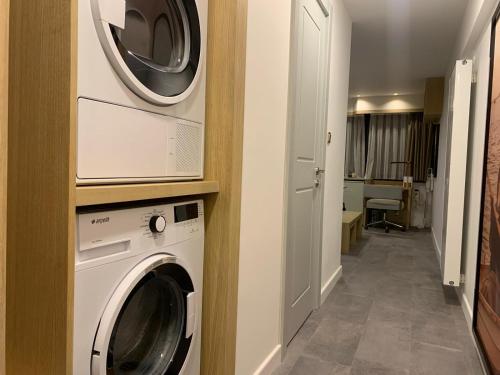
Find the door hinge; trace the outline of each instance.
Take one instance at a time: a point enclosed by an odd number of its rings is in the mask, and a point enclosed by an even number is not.
[[[465,274],[461,274],[460,277],[460,284],[464,284],[465,282]]]

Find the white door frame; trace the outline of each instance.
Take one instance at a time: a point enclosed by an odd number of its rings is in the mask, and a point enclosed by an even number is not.
[[[289,188],[290,171],[292,163],[291,156],[292,156],[291,147],[293,140],[294,112],[293,108],[296,96],[296,74],[297,66],[296,61],[298,33],[298,25],[297,21],[298,17],[299,5],[298,0],[292,0],[291,34],[290,41],[290,65],[289,72],[288,105],[285,156],[283,232],[282,243],[281,290],[281,318],[280,325],[281,335],[280,339],[281,351],[281,358],[283,359],[287,351],[284,325],[286,310],[286,290],[287,268],[288,214],[289,197],[290,195]],[[327,60],[324,68],[326,69],[325,75],[327,82],[324,88],[322,97],[324,117],[321,126],[321,131],[324,135],[325,141],[320,152],[319,160],[321,161],[322,169],[325,169],[327,128],[331,51],[332,15],[333,8],[329,0],[316,0],[328,20],[327,45]],[[319,308],[321,304],[322,242],[323,232],[323,222],[325,173],[321,182],[320,195],[320,223],[316,240],[320,242],[317,247],[319,250],[316,255],[313,266],[314,279],[313,288],[315,296],[315,308]]]

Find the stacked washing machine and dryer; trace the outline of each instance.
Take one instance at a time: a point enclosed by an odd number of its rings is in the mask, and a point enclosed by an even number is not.
[[[77,183],[84,184],[191,179],[203,178],[204,119],[205,115],[205,71],[204,67],[206,38],[207,0],[79,0],[78,17],[78,84]]]
[[[208,0],[78,0],[77,163],[76,183],[80,185],[194,180],[203,178],[205,93],[205,58]],[[74,343],[73,371],[75,375],[140,375],[199,375],[200,364],[204,229],[203,201],[196,200],[129,205],[117,207],[91,207],[77,212],[75,270]]]

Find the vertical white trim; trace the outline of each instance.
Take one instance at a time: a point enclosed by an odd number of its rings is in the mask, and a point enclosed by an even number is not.
[[[281,362],[281,345],[277,345],[271,352],[257,369],[253,375],[270,375],[280,366]]]
[[[462,290],[462,293],[458,293],[460,300],[462,308],[467,324],[468,333],[471,339],[480,363],[484,375],[490,374],[487,370],[487,365],[484,358],[483,354],[478,345],[476,337],[474,336],[472,322],[473,313],[472,308],[470,305],[464,292]]]
[[[342,275],[342,265],[337,268],[337,269],[332,275],[322,288],[321,291],[321,304],[323,304],[341,277]]]
[[[447,147],[448,151],[446,164],[445,185],[443,235],[441,247],[441,262],[444,284],[458,287],[460,283],[462,248],[462,239],[464,211],[464,204],[466,184],[467,156],[471,93],[472,69],[472,60],[460,60],[455,63],[455,68],[449,81],[449,107]]]
[[[431,230],[433,241],[434,246],[436,254],[440,268],[441,270],[441,250],[436,238],[435,231],[434,233],[434,228],[431,228]]]
[[[472,330],[473,310],[470,304],[464,291],[460,292],[462,293],[458,293],[459,295],[460,300],[462,309],[467,322],[468,327],[471,331]]]

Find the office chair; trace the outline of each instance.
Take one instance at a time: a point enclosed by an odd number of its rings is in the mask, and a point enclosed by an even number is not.
[[[383,212],[383,220],[371,223],[366,223],[367,219],[367,214],[365,217],[365,230],[372,226],[383,225],[387,234],[389,231],[389,227],[391,226],[405,231],[405,227],[401,225],[391,222],[386,219],[387,212],[390,211],[395,212],[400,211],[404,208],[404,204],[402,200],[403,196],[403,188],[399,186],[394,186],[370,184],[364,184],[364,193],[366,214],[368,213],[368,209],[373,210],[378,210]]]

